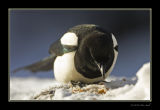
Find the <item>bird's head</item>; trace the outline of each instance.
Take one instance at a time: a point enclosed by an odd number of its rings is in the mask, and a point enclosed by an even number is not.
[[[113,34],[106,33],[97,31],[93,32],[87,35],[87,37],[82,41],[81,46],[80,48],[82,53],[84,53],[84,55],[87,61],[92,65],[96,65],[104,80],[105,76],[105,73],[108,71],[112,64],[115,56],[114,51],[116,45],[116,50],[118,51],[117,41],[116,40],[114,36],[113,35]]]

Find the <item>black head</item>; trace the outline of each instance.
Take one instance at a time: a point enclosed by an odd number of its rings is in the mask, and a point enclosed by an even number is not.
[[[79,44],[79,47],[76,53],[75,58],[76,69],[84,76],[88,78],[96,78],[102,76],[104,76],[107,71],[108,71],[112,64],[114,59],[114,47],[113,43],[112,36],[111,34],[105,31],[98,28],[85,35],[81,40]]]
[[[100,63],[105,63],[109,60],[107,59],[110,59],[113,53],[113,43],[112,38],[110,34],[106,34],[98,32],[97,33],[93,33],[90,35],[89,36],[86,40],[87,47],[91,57],[97,62]]]

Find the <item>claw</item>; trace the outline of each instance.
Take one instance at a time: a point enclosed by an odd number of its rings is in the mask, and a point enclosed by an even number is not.
[[[72,87],[77,87],[75,86],[83,87],[87,84],[84,83],[79,81],[72,81],[71,79],[70,83]]]

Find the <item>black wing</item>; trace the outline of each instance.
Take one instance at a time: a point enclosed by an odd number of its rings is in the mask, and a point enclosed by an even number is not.
[[[51,55],[54,54],[57,56],[61,56],[65,53],[71,52],[76,50],[77,48],[77,46],[71,45],[62,45],[59,39],[58,41],[54,42],[50,47],[49,52]]]
[[[28,70],[32,72],[32,73],[36,73],[42,71],[48,71],[53,69],[53,67],[54,61],[57,56],[61,56],[63,53],[63,47],[58,39],[57,41],[52,44],[49,49],[49,53],[51,54],[50,56],[43,59],[37,62],[30,65],[29,65],[15,69],[14,71],[13,69],[13,73],[15,73],[21,70]]]
[[[57,42],[52,43],[49,49],[49,53],[52,55],[53,54],[57,56],[59,56],[63,55],[64,51],[63,50],[63,46],[61,44],[60,39],[56,41]]]
[[[13,71],[13,73],[14,73],[21,70],[28,70],[34,73],[42,71],[48,71],[52,69],[53,69],[53,64],[55,63],[53,63],[55,59],[57,56],[61,56],[65,53],[71,52],[77,49],[77,46],[73,46],[63,45],[61,43],[59,38],[57,41],[52,44],[51,45],[49,49],[49,53],[52,55],[39,61],[30,65],[23,67],[18,68]],[[80,29],[78,28],[79,29],[74,29],[76,30]]]
[[[53,69],[53,63],[56,57],[57,56],[52,55],[39,61],[30,65],[18,68],[14,70],[13,69],[13,73],[16,73],[17,71],[24,70],[28,70],[34,73],[42,71],[48,71],[52,69]]]

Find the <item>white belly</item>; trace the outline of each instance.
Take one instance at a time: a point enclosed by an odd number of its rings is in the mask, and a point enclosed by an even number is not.
[[[54,66],[54,74],[57,81],[66,83],[72,80],[75,81],[79,81],[87,83],[91,83],[102,80],[102,78],[101,77],[92,79],[87,78],[83,77],[80,73],[77,72],[75,66],[74,67],[74,62],[75,50],[74,52],[70,52],[63,55],[64,56],[59,56],[55,59]]]
[[[83,76],[78,72],[76,70],[74,62],[75,50],[74,52],[70,52],[63,55],[64,56],[59,56],[55,59],[54,66],[54,75],[57,81],[65,83],[67,83],[72,80],[73,81],[80,81],[86,83],[91,83],[104,80],[104,79],[101,78],[103,77],[100,77],[92,79],[87,78]],[[105,78],[109,75],[113,68],[115,64],[117,57],[117,55],[119,54],[115,53],[116,57],[114,59],[113,63],[111,67],[105,76]]]

